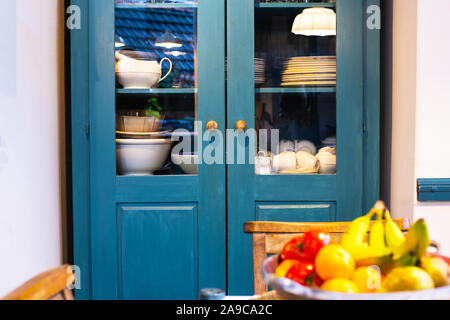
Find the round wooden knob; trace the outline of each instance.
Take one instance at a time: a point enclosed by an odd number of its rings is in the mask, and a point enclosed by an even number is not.
[[[206,124],[208,125],[206,126],[208,130],[216,130],[218,129],[218,125],[216,121],[210,121]]]
[[[247,129],[247,125],[245,121],[241,120],[237,122],[236,123],[235,128],[236,130],[240,130],[245,131]]]

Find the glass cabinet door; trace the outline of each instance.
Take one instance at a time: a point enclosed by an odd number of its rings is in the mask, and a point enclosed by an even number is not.
[[[116,98],[117,173],[122,176],[173,175],[198,174],[197,153],[195,146],[197,111],[197,1],[191,0],[161,1],[116,0],[115,20]],[[174,149],[176,143],[184,143],[186,147],[182,150]]]
[[[336,12],[334,3],[307,3],[303,1],[269,1],[255,0],[254,24],[255,34],[255,56],[254,60],[255,82],[255,128],[259,135],[255,168],[257,174],[278,174],[287,175],[310,174],[336,174],[336,168]],[[272,165],[268,166],[270,158]]]
[[[72,142],[73,151],[75,263],[83,269],[83,296],[98,299],[197,299],[200,288],[226,288],[226,224],[225,164],[208,165],[198,157],[204,145],[209,145],[215,137],[207,129],[206,123],[214,121],[218,129],[226,128],[225,109],[225,2],[221,0],[138,1],[134,0],[71,0],[72,4],[79,7],[82,28],[71,30]]]
[[[245,165],[228,165],[228,275],[230,294],[252,293],[253,282],[245,276],[252,272],[252,237],[242,233],[242,225],[250,221],[315,222],[350,221],[364,213],[364,142],[364,120],[365,116],[364,95],[364,15],[366,2],[350,0],[324,1],[291,1],[227,0],[227,66],[227,107],[228,129],[235,129],[235,145],[244,146],[249,157]]]

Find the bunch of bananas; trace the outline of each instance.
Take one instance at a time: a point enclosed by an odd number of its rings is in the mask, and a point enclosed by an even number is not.
[[[354,258],[358,266],[365,266],[378,265],[384,274],[395,267],[408,266],[415,266],[426,252],[430,242],[427,227],[424,220],[418,220],[405,236],[396,223],[392,219],[389,212],[386,208],[384,202],[378,201],[367,215],[358,218],[352,222],[343,235],[341,239],[341,245],[345,247]],[[372,218],[376,214],[376,221],[372,223]],[[366,236],[370,229],[368,240],[366,242]]]

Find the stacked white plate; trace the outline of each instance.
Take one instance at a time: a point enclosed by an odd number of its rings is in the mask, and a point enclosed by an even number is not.
[[[265,59],[255,58],[255,84],[264,84],[265,82]]]
[[[327,85],[336,85],[336,56],[307,56],[303,57],[295,57],[287,59],[283,62],[282,81],[281,86],[294,86]]]

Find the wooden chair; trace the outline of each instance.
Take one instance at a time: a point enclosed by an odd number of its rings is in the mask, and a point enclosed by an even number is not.
[[[254,275],[254,287],[255,295],[260,295],[267,292],[268,288],[264,281],[263,276],[260,270],[261,266],[267,255],[274,254],[280,254],[285,243],[294,237],[302,234],[311,229],[319,229],[331,233],[335,240],[339,241],[343,233],[349,224],[349,222],[315,223],[297,223],[275,222],[247,222],[244,226],[244,232],[253,234],[253,253]],[[403,231],[407,231],[410,227],[410,219],[396,219],[395,221]]]
[[[70,266],[69,265],[65,265],[42,273],[33,278],[3,298],[1,300],[74,300],[72,292],[68,287],[75,282],[75,277]]]

